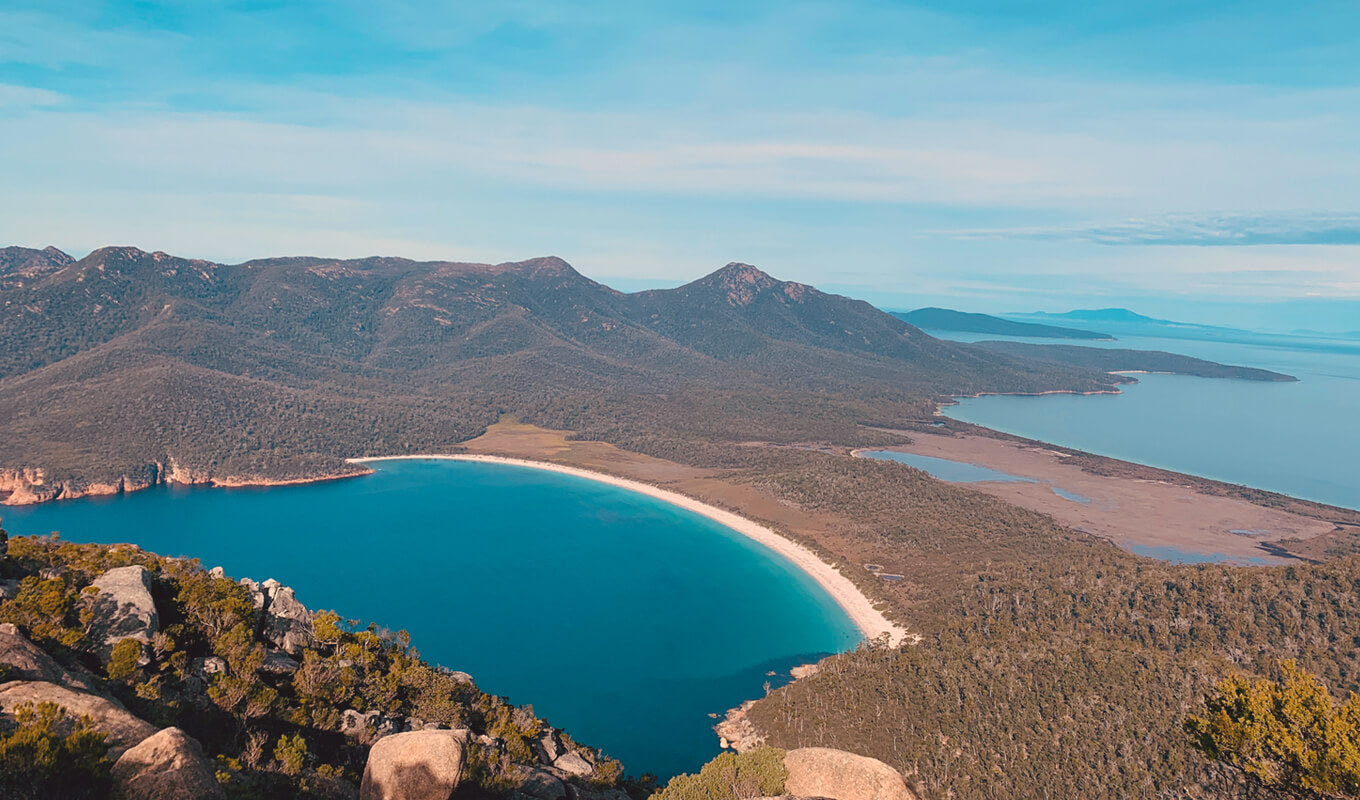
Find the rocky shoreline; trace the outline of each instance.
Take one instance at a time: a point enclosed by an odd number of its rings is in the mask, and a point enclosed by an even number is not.
[[[185,467],[173,459],[148,463],[141,468],[106,481],[86,481],[78,479],[55,479],[42,467],[25,467],[0,470],[0,505],[19,506],[62,500],[119,495],[147,489],[159,485],[170,485],[233,488],[297,485],[369,475],[373,471],[361,465],[347,463],[343,471],[321,473],[316,475],[285,478],[272,478],[256,475],[236,475],[216,476],[205,470]]]

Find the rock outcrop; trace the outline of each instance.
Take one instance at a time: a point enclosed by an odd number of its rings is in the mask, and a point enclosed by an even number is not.
[[[95,685],[91,676],[75,673],[63,667],[45,652],[25,638],[12,623],[2,623],[0,627],[0,668],[5,680],[32,681],[52,683],[78,691],[95,691]]]
[[[293,589],[283,585],[271,578],[259,585],[258,591],[262,597],[262,635],[289,656],[298,656],[303,649],[315,643],[312,613],[296,599]]]
[[[519,768],[520,784],[515,794],[522,798],[531,798],[535,800],[561,800],[568,797],[566,786],[557,776],[545,769],[533,769],[523,767]]]
[[[152,635],[158,630],[159,618],[151,593],[151,575],[143,566],[135,565],[108,570],[90,585],[96,591],[87,601],[93,616],[90,629],[93,638],[101,643],[99,653],[106,661],[114,645],[125,639],[134,639],[149,645]]]
[[[122,754],[112,767],[113,800],[222,800],[226,795],[216,779],[212,761],[205,756],[199,743],[178,728],[170,727],[153,734]]]
[[[131,714],[122,705],[111,699],[102,696],[70,689],[51,682],[39,681],[13,681],[0,685],[0,707],[9,715],[20,704],[51,702],[65,708],[69,714],[77,717],[87,715],[92,719],[96,728],[107,735],[110,758],[117,759],[125,752],[156,732],[156,728]]]
[[[552,762],[552,766],[572,777],[587,777],[594,774],[594,766],[577,752],[566,752]]]
[[[88,482],[77,480],[53,480],[42,468],[21,468],[0,470],[0,505],[25,505],[46,502],[56,499],[74,499],[84,497],[115,495],[147,488],[162,481],[158,464],[148,464],[143,468],[107,481]]]
[[[465,762],[465,751],[470,734],[468,730],[445,731],[426,730],[391,735],[381,739],[372,746],[361,784],[360,800],[448,800],[461,780]]]
[[[785,793],[792,796],[830,798],[834,800],[917,800],[916,796],[907,786],[901,774],[887,764],[878,760],[828,748],[801,748],[786,752],[784,762],[788,775],[785,784]]]
[[[722,721],[713,728],[720,738],[720,747],[730,748],[739,753],[747,752],[764,744],[765,739],[747,717],[747,712],[754,704],[755,700],[748,700],[738,707],[729,710]]]

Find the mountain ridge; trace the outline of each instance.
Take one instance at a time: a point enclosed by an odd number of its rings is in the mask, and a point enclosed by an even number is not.
[[[110,485],[174,457],[192,474],[220,480],[283,479],[342,471],[343,458],[458,445],[507,413],[589,435],[660,449],[751,438],[866,440],[859,422],[928,418],[943,397],[985,391],[1096,390],[1113,384],[1097,371],[1034,362],[937,339],[867,303],[778,278],[736,261],[677,288],[624,294],[584,276],[564,260],[549,255],[494,265],[381,257],[340,259],[292,256],[227,265],[117,245],[98,249],[80,260],[25,248],[4,249],[0,298],[0,413],[15,421],[0,447],[0,469],[40,468],[78,491],[81,483]]]

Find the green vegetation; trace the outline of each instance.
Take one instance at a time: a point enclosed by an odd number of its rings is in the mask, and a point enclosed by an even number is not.
[[[859,422],[930,418],[935,400],[952,393],[1107,388],[1110,378],[1088,370],[1030,363],[935,339],[864,303],[775,280],[750,267],[734,265],[679,289],[623,295],[589,280],[552,258],[498,266],[412,262],[399,259],[279,259],[229,267],[122,248],[99,249],[79,261],[17,248],[0,256],[0,340],[0,417],[8,421],[0,446],[0,468],[42,467],[53,484],[82,490],[92,484],[144,486],[167,477],[284,479],[355,472],[347,457],[451,449],[508,413],[544,427],[676,440],[670,446],[703,447],[758,437],[783,442],[832,438],[854,444],[865,438]],[[5,259],[31,270],[26,278],[7,274]]]
[[[105,735],[94,730],[92,721],[87,717],[73,719],[64,708],[54,703],[25,703],[9,711],[15,717],[13,730],[0,731],[0,796],[17,800],[46,800],[57,797],[66,800],[98,799],[106,796],[110,763],[106,756]]]
[[[1180,726],[1196,700],[1232,667],[1263,673],[1287,655],[1346,691],[1359,688],[1360,650],[1351,645],[1360,634],[1360,557],[1274,568],[1173,565],[1137,558],[1109,544],[1063,528],[1048,518],[962,488],[936,482],[903,465],[786,450],[749,476],[777,497],[800,507],[854,515],[874,537],[862,553],[907,579],[882,590],[908,628],[925,636],[920,644],[895,650],[868,647],[825,661],[820,673],[772,692],[749,710],[748,717],[775,747],[828,746],[879,758],[904,772],[923,798],[1051,797],[1111,798],[1150,797],[1212,786],[1206,763],[1186,742]]]
[[[1339,705],[1317,677],[1300,669],[1292,660],[1279,665],[1277,678],[1252,681],[1237,674],[1223,679],[1205,698],[1205,710],[1186,719],[1185,727],[1196,747],[1209,758],[1242,770],[1253,782],[1291,795],[1327,798],[1360,798],[1360,697],[1353,693]]]
[[[197,562],[162,557],[131,547],[74,544],[47,537],[14,537],[0,566],[0,578],[19,579],[19,590],[12,599],[0,601],[0,621],[16,623],[31,640],[70,668],[88,670],[136,715],[160,727],[176,725],[198,740],[218,762],[218,776],[232,798],[325,798],[350,796],[362,773],[376,725],[413,720],[488,736],[472,756],[467,792],[473,796],[504,793],[520,786],[520,766],[537,763],[530,742],[548,728],[531,710],[481,692],[463,676],[425,663],[412,648],[409,635],[343,622],[331,611],[316,615],[315,644],[302,650],[292,671],[268,668],[269,644],[259,635],[260,619],[245,586],[204,571]],[[133,639],[118,643],[106,665],[85,633],[88,612],[81,593],[104,570],[136,564],[149,569],[162,626],[147,649]],[[102,743],[82,721],[67,731],[53,709],[21,716],[19,730],[6,740],[15,759],[0,761],[24,773],[15,782],[43,780],[41,770],[58,752],[87,773],[108,768],[90,754],[103,754]],[[607,789],[621,785],[621,766],[562,737],[568,748],[587,754],[598,767],[594,785]],[[364,730],[342,732],[346,709],[371,716]],[[207,669],[207,660],[219,658],[225,669]]]
[[[698,774],[687,774],[676,776],[659,792],[651,800],[745,800],[749,798],[766,797],[782,794],[788,773],[783,763],[785,751],[770,747],[761,747],[742,754],[723,753],[706,764]]]

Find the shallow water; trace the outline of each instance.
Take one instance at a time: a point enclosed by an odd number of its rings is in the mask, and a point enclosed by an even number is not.
[[[772,552],[713,521],[647,496],[573,476],[522,467],[453,461],[376,462],[373,476],[311,485],[257,489],[193,489],[160,487],[131,495],[54,503],[4,510],[4,526],[12,535],[59,531],[68,541],[131,542],[161,554],[192,556],[235,577],[275,578],[295,588],[303,604],[411,633],[414,646],[429,660],[473,675],[481,689],[534,705],[536,712],[577,739],[621,759],[630,774],[692,771],[719,752],[711,717],[786,680],[789,667],[853,647],[860,638],[850,619],[811,579]]]
[[[960,483],[985,481],[1035,483],[1035,479],[1015,475],[991,468],[970,463],[903,452],[882,450],[860,451],[860,456],[881,460],[895,461],[921,470],[943,481]]]
[[[1360,345],[1279,336],[1272,345],[1125,336],[1111,343],[1086,342],[1082,345],[1174,352],[1224,363],[1270,369],[1299,377],[1298,383],[1276,383],[1157,374],[1136,375],[1140,383],[1124,387],[1119,395],[989,396],[965,399],[943,411],[947,416],[1013,434],[1125,460],[1350,508],[1360,508],[1360,470],[1355,467],[1354,454],[1360,451]],[[932,334],[965,341],[996,337]],[[1053,340],[1016,339],[1052,345]]]

